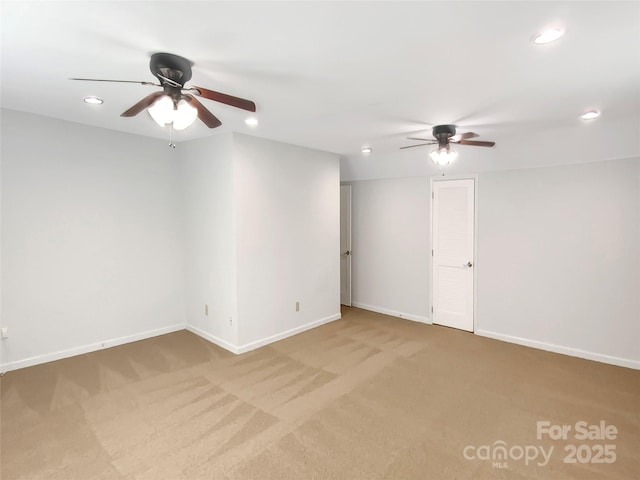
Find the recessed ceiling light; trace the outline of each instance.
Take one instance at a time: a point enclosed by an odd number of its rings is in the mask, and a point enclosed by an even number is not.
[[[550,43],[557,40],[563,36],[564,32],[563,30],[555,28],[545,30],[533,37],[532,41],[536,44],[545,44]]]
[[[600,111],[596,110],[590,110],[585,112],[580,116],[584,120],[589,120],[597,118],[601,115]]]
[[[103,100],[100,98],[93,96],[89,96],[84,98],[84,102],[90,104],[94,104],[98,105],[99,104],[103,104]]]
[[[250,117],[245,120],[246,125],[251,126],[249,127],[254,127],[258,125],[258,119],[254,117]]]
[[[362,146],[361,152],[365,154],[368,154],[372,152],[372,148],[367,146],[363,147]]]

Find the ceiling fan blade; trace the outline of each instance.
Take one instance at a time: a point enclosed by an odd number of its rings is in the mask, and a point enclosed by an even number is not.
[[[254,102],[245,99],[210,90],[201,87],[193,86],[189,90],[205,98],[232,106],[238,108],[252,112],[256,112],[256,106]]]
[[[466,132],[468,133],[457,134],[449,138],[449,142],[457,143],[461,141],[462,140],[478,137],[478,134],[471,132]]]
[[[422,141],[431,142],[434,140],[432,139],[427,138],[413,137],[406,137],[407,139],[412,140]]]
[[[456,143],[462,145],[479,146],[486,147],[493,147],[495,144],[495,142],[487,141],[465,140],[461,140],[461,141]]]
[[[108,82],[123,83],[132,83],[144,85],[158,86],[162,86],[160,84],[152,83],[154,82],[138,81],[119,80],[99,79],[77,78],[71,78],[68,80],[83,81]]]
[[[400,149],[404,149],[416,147],[428,145],[432,145],[432,143],[425,143],[421,144],[413,145],[408,146],[400,147]]]
[[[216,117],[200,102],[196,98],[188,94],[183,95],[187,100],[193,107],[197,109],[198,116],[202,122],[206,124],[210,128],[215,128],[221,125],[223,123]]]
[[[121,114],[122,117],[132,117],[138,114],[145,109],[152,105],[156,100],[164,95],[164,92],[156,92],[147,96],[137,103]]]

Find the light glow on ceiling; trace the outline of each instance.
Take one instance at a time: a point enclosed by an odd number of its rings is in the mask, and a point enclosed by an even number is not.
[[[601,115],[600,111],[594,109],[584,112],[580,117],[584,120],[591,120],[597,118]]]
[[[259,122],[257,118],[255,117],[247,117],[249,118],[245,119],[245,124],[249,126],[250,127],[255,127],[257,126]]]
[[[372,152],[372,148],[368,146],[364,146],[363,148],[362,146],[361,152],[364,154],[368,154]]]
[[[103,104],[103,100],[100,98],[93,96],[88,96],[83,99],[85,103],[92,104],[96,105]]]
[[[552,28],[543,31],[536,35],[532,39],[535,44],[547,44],[556,41],[564,35],[564,31],[560,29],[556,28]]]

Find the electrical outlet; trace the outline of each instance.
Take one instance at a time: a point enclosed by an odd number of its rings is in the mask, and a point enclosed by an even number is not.
[[[300,311],[300,302],[296,302],[295,307],[295,311],[298,312]]]
[[[0,338],[4,339],[8,338],[8,327],[2,327],[0,331]]]
[[[204,307],[204,313],[207,317],[208,316],[209,310],[208,304],[205,304]]]

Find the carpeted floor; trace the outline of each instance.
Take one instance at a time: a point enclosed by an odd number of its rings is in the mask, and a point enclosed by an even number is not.
[[[512,345],[437,326],[428,326],[352,308],[343,309],[343,319],[238,357],[185,331],[8,373],[1,380],[1,479],[103,479],[408,479],[638,479],[640,470],[640,372]],[[609,439],[576,440],[576,422],[585,421],[596,436],[601,420],[617,429],[616,439],[609,426]],[[566,439],[537,438],[538,421],[571,426]]]

